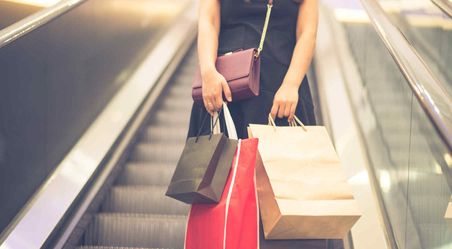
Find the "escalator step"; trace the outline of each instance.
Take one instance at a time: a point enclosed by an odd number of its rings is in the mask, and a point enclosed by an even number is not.
[[[183,88],[183,93],[188,94],[186,93],[191,93],[191,89],[194,78],[194,76],[193,72],[190,72],[189,69],[182,69],[184,70],[179,70],[180,74],[179,72],[172,80],[172,88],[169,89],[170,91],[178,88],[182,90]]]
[[[153,215],[135,214],[100,213],[95,216],[93,221],[88,228],[85,234],[85,245],[92,245],[128,247],[163,248],[183,248],[186,222],[186,216]]]
[[[189,205],[178,201],[164,195],[168,187],[164,186],[117,186],[112,188],[110,192],[107,196],[103,204],[102,209],[105,212],[137,213],[167,214],[170,215],[188,215]]]
[[[191,110],[191,107],[193,103],[193,101],[190,97],[189,99],[185,98],[183,99],[176,99],[178,100],[170,99],[166,100],[161,103],[160,110],[166,111],[169,110],[175,110],[179,111],[184,112]]]
[[[410,125],[409,120],[402,118],[395,120],[384,120],[380,119],[379,121],[379,125],[381,126],[382,131],[389,131],[400,134],[407,134],[408,131],[409,133],[409,129]]]
[[[198,65],[198,61],[196,56],[194,55],[189,56],[191,57],[187,57],[187,58],[181,66],[179,70],[178,69],[178,73],[184,72],[185,71],[194,75],[195,69],[197,69]]]
[[[142,163],[130,163],[125,166],[124,172],[118,177],[117,183],[119,185],[152,185],[167,186],[169,183],[173,173],[175,169],[175,164],[164,164]]]
[[[186,88],[175,88],[169,90],[168,93],[167,97],[170,99],[190,99],[192,98],[191,94],[191,90]]]
[[[180,156],[183,149],[184,144],[178,143],[169,143],[166,141],[163,143],[149,143],[151,144],[142,143],[138,144],[133,151],[131,156],[131,160],[136,162],[137,161],[143,162],[144,161],[151,162],[155,162],[176,163]]]
[[[151,125],[143,132],[142,139],[143,142],[159,142],[166,141],[182,143],[182,145],[185,141],[187,133],[187,130],[173,127],[161,126],[153,126]]]
[[[188,118],[185,120],[178,121],[176,120],[167,121],[167,120],[152,118],[154,119],[150,119],[148,125],[163,126],[176,128],[181,129],[188,131],[189,123],[189,118]],[[189,110],[187,110],[183,112],[189,112]]]
[[[186,74],[188,75],[181,75],[181,77],[176,77],[173,82],[174,85],[168,90],[171,92],[177,92],[182,94],[186,94],[190,95],[191,93],[192,88],[191,87],[191,77],[188,77],[191,75]],[[187,82],[190,82],[190,84],[187,84]]]
[[[386,108],[375,112],[377,113],[376,114],[376,116],[381,120],[384,122],[396,122],[402,118],[402,119],[409,120],[410,116],[409,115],[410,111],[408,109],[406,112],[398,111],[391,111]]]
[[[84,245],[76,249],[183,249],[187,216],[190,206],[165,196],[165,192],[175,169],[178,160],[183,149],[188,127],[191,107],[193,103],[191,95],[191,87],[195,71],[198,66],[196,53],[193,49],[183,61],[168,84],[171,86],[164,91],[164,97],[159,99],[156,108],[146,122],[147,126],[141,134],[141,140],[130,152],[129,160],[116,180],[115,184],[109,191],[100,207],[101,213],[95,214],[84,235]]]
[[[151,116],[151,120],[157,124],[164,126],[168,125],[169,124],[175,125],[176,124],[178,128],[186,130],[188,128],[189,118],[190,118],[189,111],[185,112],[181,112],[180,110],[174,110],[170,109],[172,110],[158,110],[152,118]]]

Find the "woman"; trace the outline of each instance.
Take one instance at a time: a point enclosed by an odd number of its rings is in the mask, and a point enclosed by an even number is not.
[[[196,136],[207,110],[211,115],[222,107],[223,95],[230,102],[228,106],[235,123],[239,138],[247,138],[247,126],[251,123],[264,124],[268,123],[268,114],[275,118],[278,125],[288,125],[295,115],[306,124],[311,125],[315,124],[315,119],[311,95],[306,77],[306,73],[312,59],[316,38],[318,18],[318,0],[274,0],[263,49],[261,54],[260,95],[249,99],[233,102],[230,90],[224,77],[215,69],[215,62],[218,55],[242,49],[254,48],[258,46],[263,28],[268,0],[201,0],[199,12],[198,39],[198,53],[202,84],[203,103],[194,103],[192,110],[188,137]],[[203,133],[207,133],[210,127],[203,127]]]

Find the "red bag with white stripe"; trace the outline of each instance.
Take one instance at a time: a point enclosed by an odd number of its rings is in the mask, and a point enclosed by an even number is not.
[[[234,157],[233,163],[225,188],[220,201],[218,204],[193,204],[189,213],[185,242],[185,249],[259,249],[259,218],[255,176],[255,166],[258,143],[258,139],[247,139],[239,141],[236,153]],[[229,112],[226,109],[224,112],[227,125]]]

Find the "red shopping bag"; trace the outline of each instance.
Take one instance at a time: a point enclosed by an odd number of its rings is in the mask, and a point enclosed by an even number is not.
[[[255,168],[258,140],[256,139],[239,140],[239,142],[228,179],[221,199],[218,204],[193,204],[191,208],[188,220],[185,242],[185,249],[259,249],[259,222],[255,175]]]

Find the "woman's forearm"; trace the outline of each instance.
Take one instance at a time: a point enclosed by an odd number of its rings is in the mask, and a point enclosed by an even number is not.
[[[199,16],[198,29],[198,53],[201,75],[205,75],[206,73],[210,72],[215,69],[215,63],[217,56],[218,42],[218,38],[220,27],[220,6],[218,0],[202,0],[200,4]]]
[[[295,47],[290,65],[283,82],[285,84],[293,84],[298,87],[300,86],[302,81],[306,74],[312,60],[314,52],[316,40],[315,36],[308,34],[304,34],[299,37]]]
[[[228,101],[232,101],[232,95],[228,85],[224,77],[216,71],[215,64],[217,56],[218,43],[218,39],[220,28],[220,0],[201,0],[199,12],[198,31],[198,52],[199,62],[202,80],[202,90],[203,102],[206,109],[212,116],[215,112],[222,108],[223,100],[223,93]]]
[[[305,76],[310,65],[313,57],[316,41],[318,21],[318,0],[304,0],[300,7],[298,16],[296,33],[297,41],[293,53],[290,65],[283,82],[283,84],[290,84],[298,87],[301,85],[302,81]]]

